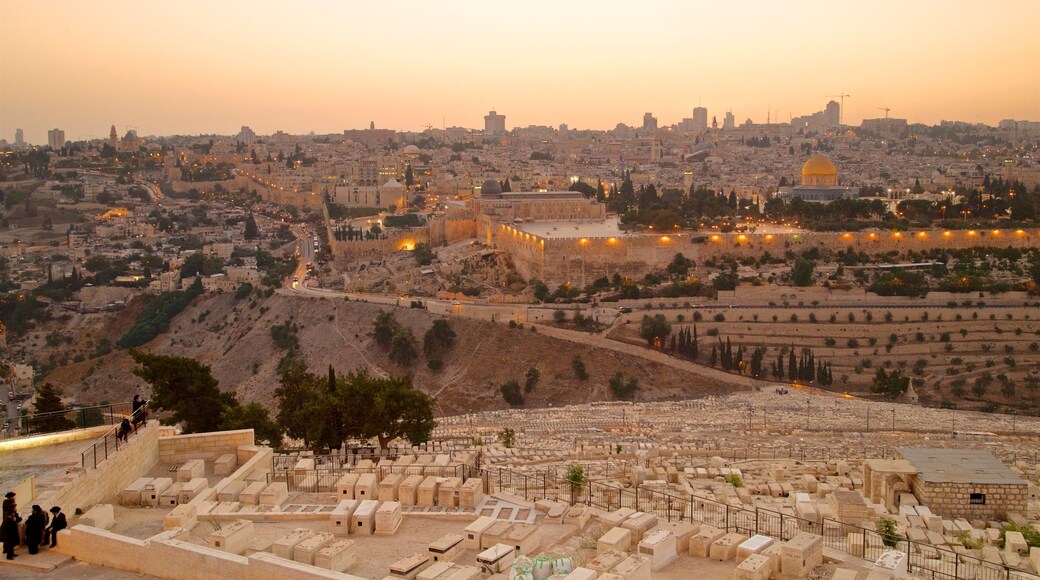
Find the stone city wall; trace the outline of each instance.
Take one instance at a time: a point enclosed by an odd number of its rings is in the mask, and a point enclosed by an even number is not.
[[[206,461],[211,461],[225,454],[237,455],[240,446],[254,446],[254,435],[252,429],[193,434],[158,438],[158,460],[167,464],[179,463],[192,459],[202,459]]]
[[[151,470],[158,460],[159,427],[157,421],[151,421],[136,434],[131,439],[93,469],[77,470],[73,472],[73,479],[57,489],[42,494],[36,502],[42,505],[57,505],[62,507],[65,512],[71,514],[77,507],[85,511],[96,504],[107,500],[115,495],[138,478],[143,476]]]
[[[920,503],[929,507],[935,514],[950,518],[963,518],[971,520],[1006,520],[1009,512],[1026,513],[1028,506],[1028,485],[1024,482],[1019,485],[946,483],[936,483],[924,482],[918,475],[910,477],[911,488]],[[975,493],[985,494],[985,504],[970,504],[970,495]]]

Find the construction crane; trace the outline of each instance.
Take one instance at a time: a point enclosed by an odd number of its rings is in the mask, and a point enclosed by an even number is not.
[[[889,116],[889,112],[891,109],[887,107],[879,107],[878,110],[882,110],[885,111],[885,118],[886,120]]]
[[[827,95],[828,98],[841,98],[840,103],[839,120],[839,124],[843,126],[844,104],[844,98],[852,96],[851,95],[842,93],[837,95]]]
[[[434,125],[428,124],[424,125],[420,125],[427,131],[432,130],[433,126]]]

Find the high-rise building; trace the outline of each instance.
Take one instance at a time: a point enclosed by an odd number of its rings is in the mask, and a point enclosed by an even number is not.
[[[53,150],[61,149],[65,143],[65,134],[63,130],[56,128],[48,131],[48,144]]]
[[[484,131],[486,136],[495,136],[505,133],[505,116],[497,114],[497,111],[492,110],[484,117],[485,125]]]
[[[658,121],[651,112],[644,113],[642,129],[645,131],[656,131],[658,128]]]
[[[119,139],[117,131],[114,125],[111,126],[109,138],[109,143],[113,148],[118,149],[119,143]]]
[[[24,133],[22,128],[16,128],[15,133],[14,142],[15,146],[20,146],[24,145]]]
[[[702,107],[695,107],[692,113],[693,131],[698,134],[706,132],[708,124],[708,112],[706,108]]]
[[[840,104],[832,99],[827,104],[824,111],[824,121],[827,126],[831,127],[835,127],[840,124],[841,116]]]
[[[735,117],[731,111],[727,111],[724,118],[723,127],[724,130],[730,130],[735,129]]]
[[[237,141],[241,142],[247,146],[251,146],[255,143],[256,139],[256,134],[250,127],[246,126],[242,126],[240,131],[237,137]]]

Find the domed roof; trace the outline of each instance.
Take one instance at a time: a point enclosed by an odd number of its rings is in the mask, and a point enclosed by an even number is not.
[[[815,154],[808,159],[803,166],[801,173],[803,177],[812,176],[837,176],[837,169],[833,162],[826,156],[821,154]]]
[[[420,150],[417,146],[413,145],[407,145],[403,150],[403,155],[411,155],[416,156],[420,154]]]
[[[501,184],[497,180],[489,179],[484,181],[481,187],[481,195],[490,195],[501,194],[502,192]]]

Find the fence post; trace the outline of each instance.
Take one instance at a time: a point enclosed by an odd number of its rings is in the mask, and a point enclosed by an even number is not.
[[[759,526],[759,509],[756,505],[755,510],[755,533],[756,535],[760,533]]]
[[[96,468],[97,462],[97,447],[96,442],[92,447],[93,453],[93,457],[94,461],[93,464],[94,468]]]
[[[725,529],[728,534],[730,531],[730,507],[727,503],[725,506]]]

